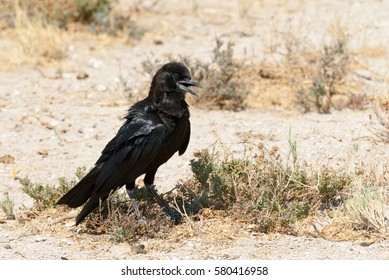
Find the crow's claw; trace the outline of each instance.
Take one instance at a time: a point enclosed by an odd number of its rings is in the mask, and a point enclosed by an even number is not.
[[[180,213],[175,210],[172,209],[167,207],[164,207],[163,209],[167,216],[168,216],[177,223],[180,222],[182,217]]]

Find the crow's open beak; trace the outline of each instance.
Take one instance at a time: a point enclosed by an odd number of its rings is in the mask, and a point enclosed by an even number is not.
[[[190,80],[181,80],[183,81],[178,81],[177,84],[178,88],[185,92],[188,92],[198,97],[198,96],[195,92],[188,88],[189,86],[193,86],[201,88],[203,87],[198,83],[194,81]]]

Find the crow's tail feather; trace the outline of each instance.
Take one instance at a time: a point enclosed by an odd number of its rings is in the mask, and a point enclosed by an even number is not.
[[[76,208],[84,204],[91,196],[95,186],[96,180],[100,172],[100,167],[96,166],[82,179],[70,190],[62,197],[58,200],[57,204],[64,204],[72,208]]]
[[[87,215],[89,214],[99,205],[100,201],[98,198],[92,197],[93,198],[89,199],[85,206],[83,208],[81,212],[77,215],[76,220],[76,225],[77,225],[84,220]]]

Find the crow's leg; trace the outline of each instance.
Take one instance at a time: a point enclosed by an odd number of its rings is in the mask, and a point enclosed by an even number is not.
[[[154,172],[146,173],[144,180],[145,185],[148,190],[153,196],[156,200],[157,202],[167,215],[171,218],[177,222],[181,219],[181,214],[174,210],[170,208],[169,208],[168,204],[164,201],[155,188],[155,186],[153,183],[156,171],[156,169]]]
[[[132,184],[126,184],[126,191],[129,197],[131,203],[134,209],[135,214],[137,219],[140,224],[146,224],[146,221],[144,217],[142,216],[138,207],[138,205],[135,199],[134,191],[135,189],[135,183],[130,183]]]
[[[162,208],[167,215],[174,220],[178,222],[181,218],[181,214],[178,212],[170,208],[168,205],[162,198],[158,193],[156,189],[154,184],[145,184],[146,187],[156,200],[157,202]]]

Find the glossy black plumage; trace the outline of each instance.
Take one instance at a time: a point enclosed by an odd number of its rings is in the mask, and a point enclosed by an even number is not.
[[[151,186],[158,168],[177,152],[181,155],[186,151],[190,137],[190,126],[188,105],[185,101],[185,92],[196,94],[187,87],[192,86],[202,87],[192,80],[188,70],[182,63],[170,62],[161,67],[153,78],[148,97],[129,108],[124,123],[112,140],[107,144],[92,170],[66,194],[56,204],[65,204],[73,208],[85,205],[76,219],[76,225],[80,223],[84,218],[113,192],[125,184],[128,192],[135,188],[135,180],[145,173],[144,181],[146,186]],[[157,201],[162,201],[157,196]]]

